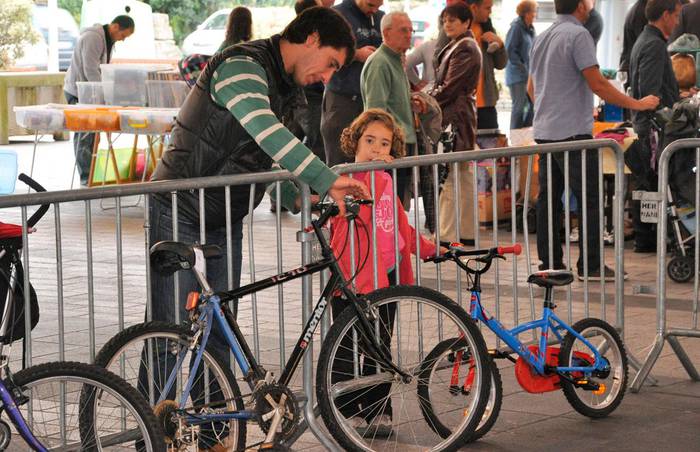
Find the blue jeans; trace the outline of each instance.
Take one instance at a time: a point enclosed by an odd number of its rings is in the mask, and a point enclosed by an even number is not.
[[[518,129],[532,126],[534,115],[534,110],[533,105],[527,93],[527,82],[508,85],[511,94],[512,102],[512,108],[510,124],[510,129]]]
[[[82,185],[87,185],[90,171],[93,150],[96,134],[94,133],[80,133],[76,132],[73,137],[75,160],[76,158],[76,164]],[[65,97],[68,104],[78,104],[78,98],[69,93],[64,91]]]
[[[188,319],[188,314],[185,308],[186,296],[189,292],[201,290],[192,271],[184,270],[166,277],[152,271],[151,275],[152,307],[152,320],[176,323],[176,309],[180,316],[181,323]],[[171,207],[151,196],[149,216],[151,245],[163,240],[173,240]],[[159,370],[152,373],[156,401],[160,396],[160,392],[174,367],[175,357],[170,354],[163,343],[154,347],[153,361],[158,363]],[[242,221],[232,224],[231,240],[233,252],[233,288],[239,287],[242,261]],[[228,289],[226,261],[222,258],[218,260],[210,260],[207,264],[207,278],[213,290],[223,291]],[[220,365],[230,367],[229,348],[218,325],[214,323],[208,342],[218,352],[223,361]],[[199,447],[204,448],[212,447],[210,438],[222,438],[226,436],[226,428],[222,423],[202,425]],[[188,243],[200,242],[199,225],[180,218],[178,225],[178,241]],[[205,403],[204,379],[201,375],[197,375],[191,391],[191,399],[194,406],[201,405]],[[224,227],[206,232],[206,243],[218,245],[226,250],[226,231]],[[148,370],[142,364],[139,370],[139,387],[148,400]],[[209,387],[212,403],[221,400],[221,391],[217,382],[211,381]],[[179,279],[180,299],[175,299],[173,283],[176,275]],[[173,388],[167,398],[173,400],[176,393]],[[142,363],[148,362],[143,351]]]

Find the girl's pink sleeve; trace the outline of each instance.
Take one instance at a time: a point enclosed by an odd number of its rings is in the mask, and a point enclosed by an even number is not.
[[[399,231],[403,234],[405,240],[409,243],[410,249],[412,254],[416,255],[418,250],[416,248],[416,235],[417,233],[414,227],[410,225],[410,224],[403,208],[398,209],[399,219],[398,223],[399,227]],[[435,256],[437,251],[435,243],[427,239],[420,234],[419,233],[420,245],[420,259],[426,259]],[[400,203],[398,196],[395,202]]]

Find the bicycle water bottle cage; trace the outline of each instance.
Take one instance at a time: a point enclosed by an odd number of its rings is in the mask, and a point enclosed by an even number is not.
[[[201,248],[206,259],[222,257],[223,253],[220,247],[216,245],[189,245],[181,242],[169,241],[161,241],[152,246],[150,252],[150,259],[152,268],[158,273],[163,275],[168,276],[180,270],[194,267],[196,259],[193,247],[197,246]]]
[[[527,282],[541,287],[550,288],[556,286],[564,286],[570,284],[574,279],[573,272],[566,270],[544,270],[531,274],[528,278]]]

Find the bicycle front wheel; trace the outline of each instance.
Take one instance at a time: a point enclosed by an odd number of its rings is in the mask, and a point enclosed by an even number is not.
[[[374,335],[394,363],[407,377],[376,364],[367,341],[362,339],[360,321],[354,309],[348,309],[334,322],[323,344],[318,361],[316,390],[322,417],[329,431],[345,450],[455,450],[472,438],[485,410],[489,392],[491,362],[481,333],[465,311],[444,295],[432,290],[415,286],[397,286],[371,292],[367,297],[369,304],[367,316],[374,329]],[[443,439],[426,420],[421,411],[422,404],[417,388],[426,355],[446,338],[462,338],[464,348],[473,358],[473,378],[470,393],[459,400],[459,406],[453,405],[439,417],[449,430],[447,437]]]
[[[168,444],[175,450],[208,450],[236,451],[245,449],[246,425],[245,420],[234,420],[214,422],[200,422],[197,426],[179,422],[174,412],[178,407],[186,383],[193,372],[192,389],[184,407],[186,413],[208,415],[244,410],[244,404],[237,382],[222,356],[212,346],[207,346],[198,369],[192,370],[195,353],[188,350],[192,339],[191,330],[186,326],[154,321],[129,327],[115,336],[103,346],[96,358],[96,363],[121,376],[139,391],[153,407],[165,433]],[[163,394],[169,377],[175,373],[176,379],[168,394]]]
[[[562,342],[559,357],[559,366],[570,367],[587,367],[593,364],[593,354],[589,346],[582,341],[581,336],[587,340],[601,354],[603,359],[607,364],[607,370],[586,372],[569,372],[569,377],[576,380],[585,380],[599,385],[599,390],[594,390],[583,387],[578,387],[573,383],[563,378],[560,380],[562,389],[571,406],[582,415],[592,418],[601,418],[607,416],[618,407],[624,396],[627,385],[628,373],[627,357],[622,340],[616,330],[609,324],[599,319],[593,318],[586,318],[575,323],[572,327],[581,337],[568,333]]]
[[[466,348],[466,342],[458,338],[449,338],[441,342],[426,356],[421,367],[417,389],[423,415],[431,428],[443,438],[447,438],[451,433],[450,429],[441,421],[441,416],[454,417],[454,412],[461,409],[461,399],[470,394],[474,369],[471,356]],[[473,436],[469,441],[476,441],[490,431],[497,419],[501,409],[503,392],[502,379],[497,365],[492,360],[491,367],[491,381],[488,401],[483,415]]]
[[[52,362],[31,367],[14,374],[13,380],[27,399],[19,408],[30,431],[49,450],[132,450],[159,452],[166,450],[162,432],[152,411],[142,396],[122,379],[100,367],[74,362]],[[29,449],[19,435],[14,435],[8,450],[24,450]]]

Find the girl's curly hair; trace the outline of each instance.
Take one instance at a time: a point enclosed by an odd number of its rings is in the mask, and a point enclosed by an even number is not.
[[[357,149],[359,140],[367,128],[370,123],[377,121],[385,125],[392,133],[391,155],[396,158],[405,156],[405,140],[403,131],[391,114],[382,109],[377,108],[373,108],[365,111],[356,118],[348,127],[343,130],[340,139],[341,150],[349,157],[355,156]]]

